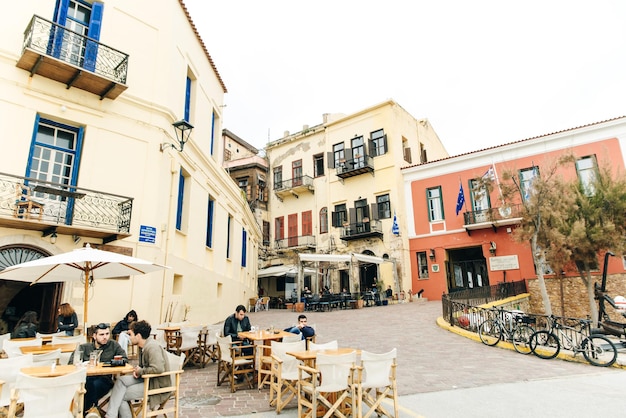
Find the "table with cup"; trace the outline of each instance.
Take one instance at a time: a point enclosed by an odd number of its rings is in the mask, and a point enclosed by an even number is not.
[[[67,374],[75,371],[79,368],[86,368],[87,376],[114,375],[128,374],[133,372],[134,368],[132,365],[126,363],[122,356],[115,356],[111,362],[107,363],[103,363],[99,361],[102,350],[95,350],[90,353],[89,361],[81,362],[82,354],[82,350],[75,350],[74,355],[73,364],[69,365],[57,365],[53,363],[49,366],[42,366],[22,368],[21,371],[26,374],[37,377],[55,377]]]
[[[263,361],[271,356],[271,341],[281,341],[284,336],[294,335],[288,332],[279,329],[275,329],[273,325],[266,329],[262,329],[258,326],[252,326],[250,331],[238,333],[238,337],[243,340],[246,339],[252,342],[255,348],[256,360],[255,364],[258,372],[261,369],[269,370],[270,366],[270,361]],[[259,387],[262,387],[263,381]]]

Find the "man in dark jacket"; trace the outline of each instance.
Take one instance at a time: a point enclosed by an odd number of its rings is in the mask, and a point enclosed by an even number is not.
[[[236,307],[235,314],[231,315],[225,320],[223,332],[224,336],[230,335],[233,341],[237,341],[241,339],[237,336],[239,332],[246,332],[251,330],[251,325],[249,319],[246,315],[246,309],[243,305],[239,305]]]
[[[116,341],[110,339],[110,324],[100,323],[95,327],[92,340],[90,343],[81,344],[78,348],[81,352],[81,361],[89,361],[90,353],[96,350],[101,350],[100,362],[110,362],[116,356],[122,356],[125,361],[127,361],[127,354]],[[109,392],[113,386],[112,375],[105,375],[103,376],[88,376],[85,385],[86,392],[84,396],[84,411],[88,411],[92,407],[97,404],[98,400]],[[71,354],[68,364],[73,364],[74,353]]]

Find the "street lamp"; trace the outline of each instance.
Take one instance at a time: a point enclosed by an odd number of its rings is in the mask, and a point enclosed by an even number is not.
[[[189,139],[191,132],[194,127],[190,123],[185,120],[182,120],[175,122],[171,125],[175,128],[176,139],[178,143],[178,146],[175,144],[165,142],[160,145],[160,151],[162,152],[169,147],[173,148],[179,152],[182,152],[185,144]]]

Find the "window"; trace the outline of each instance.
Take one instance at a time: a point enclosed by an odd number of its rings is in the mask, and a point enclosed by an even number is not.
[[[74,0],[57,0],[54,13],[54,22],[83,36],[82,37],[72,36],[60,32],[55,36],[52,46],[52,55],[62,60],[91,71],[95,71],[98,48],[97,42],[99,38],[103,14],[103,4],[99,2],[88,3],[84,1]]]
[[[319,220],[320,224],[319,231],[321,234],[326,233],[328,233],[328,211],[326,207],[325,207],[320,210],[319,216]]]
[[[210,150],[210,155],[213,155],[214,151],[215,140],[217,123],[216,122],[216,115],[215,111],[212,112],[211,127]],[[229,156],[229,160],[230,158],[230,154],[228,154]]]
[[[355,218],[352,222],[364,222],[364,218],[369,218],[369,210],[366,199],[361,199],[356,201],[355,202]]]
[[[532,193],[533,189],[532,184],[534,180],[538,175],[539,173],[538,167],[534,166],[533,167],[520,170],[519,175],[522,195],[524,202],[531,198],[530,197]]]
[[[373,156],[379,156],[385,154],[387,151],[387,147],[386,136],[383,129],[378,130],[370,133],[370,151]]]
[[[378,219],[380,219],[391,218],[390,205],[389,194],[384,194],[386,195],[377,196],[377,205]]]
[[[213,227],[214,221],[214,215],[215,201],[210,195],[208,201],[207,220],[206,243],[206,247],[212,248]]]
[[[274,168],[273,174],[274,182],[274,190],[278,190],[283,188],[282,171],[282,166],[279,166]]]
[[[232,215],[228,214],[227,226],[227,230],[226,251],[226,258],[229,259],[230,257],[231,238],[232,232],[231,230],[233,226],[233,219]]]
[[[429,219],[431,221],[440,221],[444,219],[443,204],[441,191],[441,187],[440,186],[436,187],[427,189],[427,200]]]
[[[333,145],[334,167],[338,167],[342,164],[340,163],[345,163],[345,156],[344,145],[343,143],[339,143],[334,145]]]
[[[263,221],[263,243],[262,245],[266,247],[270,245],[270,223],[267,221]]]
[[[238,187],[243,191],[243,195],[245,196],[246,200],[250,200],[249,192],[248,187],[248,179],[247,177],[245,178],[241,178],[237,179],[238,183]]]
[[[186,80],[185,93],[184,113],[184,117],[185,121],[190,122],[190,115],[191,99],[192,85],[192,81],[191,77],[187,76]]]
[[[365,150],[363,136],[352,138],[351,142],[352,154],[353,158],[352,162],[354,168],[361,168],[365,166]]]
[[[408,140],[407,139],[403,137],[402,139],[402,143],[403,155],[405,161],[412,164],[412,160],[411,149],[408,144]]]
[[[298,245],[298,213],[294,214],[288,214],[288,246],[293,247]]]
[[[589,196],[594,194],[594,182],[596,178],[596,163],[595,156],[587,156],[582,158],[581,158],[576,161],[576,168],[579,180],[582,188],[585,194]]]
[[[314,177],[319,177],[324,175],[324,161],[323,154],[313,155],[314,171]]]
[[[282,217],[279,217],[275,218],[275,240],[282,240],[284,237],[284,217],[280,216]]]
[[[428,161],[427,156],[427,152],[423,143],[420,142],[419,146],[420,148],[420,163],[425,163]]]
[[[335,227],[342,227],[344,223],[348,222],[347,215],[347,209],[346,204],[342,204],[338,205],[335,205],[335,210],[332,214],[332,226]]]
[[[417,255],[418,271],[418,275],[419,279],[425,279],[429,278],[429,273],[428,268],[427,257],[426,252],[417,252],[416,255]]]
[[[242,244],[241,263],[241,267],[246,267],[247,265],[247,232],[244,227],[243,229],[242,227]]]
[[[301,159],[292,162],[292,186],[298,186],[302,184],[302,161]]]
[[[471,179],[470,182],[470,191],[472,202],[472,206],[477,222],[486,221],[488,216],[488,210],[490,206],[489,194],[487,189],[484,184],[478,179]]]
[[[185,189],[186,179],[185,174],[181,167],[179,174],[179,184],[177,200],[176,225],[176,230],[182,231],[183,225],[185,205],[184,206],[185,200]]]
[[[313,235],[312,230],[312,211],[309,210],[302,213],[302,235],[305,236],[309,236]]]

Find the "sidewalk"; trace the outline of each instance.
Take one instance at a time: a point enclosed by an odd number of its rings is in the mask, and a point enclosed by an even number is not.
[[[603,384],[601,379],[615,379],[619,376],[626,376],[622,370],[597,368],[583,363],[555,360],[543,360],[531,355],[525,356],[509,350],[486,346],[472,339],[461,336],[440,327],[436,322],[441,313],[441,302],[414,302],[384,306],[377,306],[354,310],[336,310],[329,312],[307,312],[308,322],[316,327],[318,343],[337,339],[340,346],[366,349],[373,352],[384,352],[396,347],[398,351],[397,381],[403,417],[459,416],[456,407],[463,405],[463,417],[475,408],[483,412],[480,416],[503,416],[490,412],[499,405],[507,408],[508,416],[521,416],[514,413],[542,399],[551,403],[558,394],[541,388],[542,382],[563,385],[574,393],[581,381],[591,376],[599,380],[596,393],[590,393],[586,400],[602,410],[610,411],[603,405],[613,405],[613,401],[604,397],[603,390],[614,381]],[[212,363],[203,369],[187,368],[182,378],[181,418],[240,416],[274,417],[275,413],[268,405],[269,390],[241,390],[231,394],[227,386],[216,387],[217,365]],[[282,328],[295,322],[298,314],[280,309],[248,314],[252,324],[267,327],[272,325]],[[297,406],[294,400],[281,416],[294,418],[297,414]],[[520,394],[519,403],[507,391]],[[485,414],[485,405],[489,406],[489,413]]]

